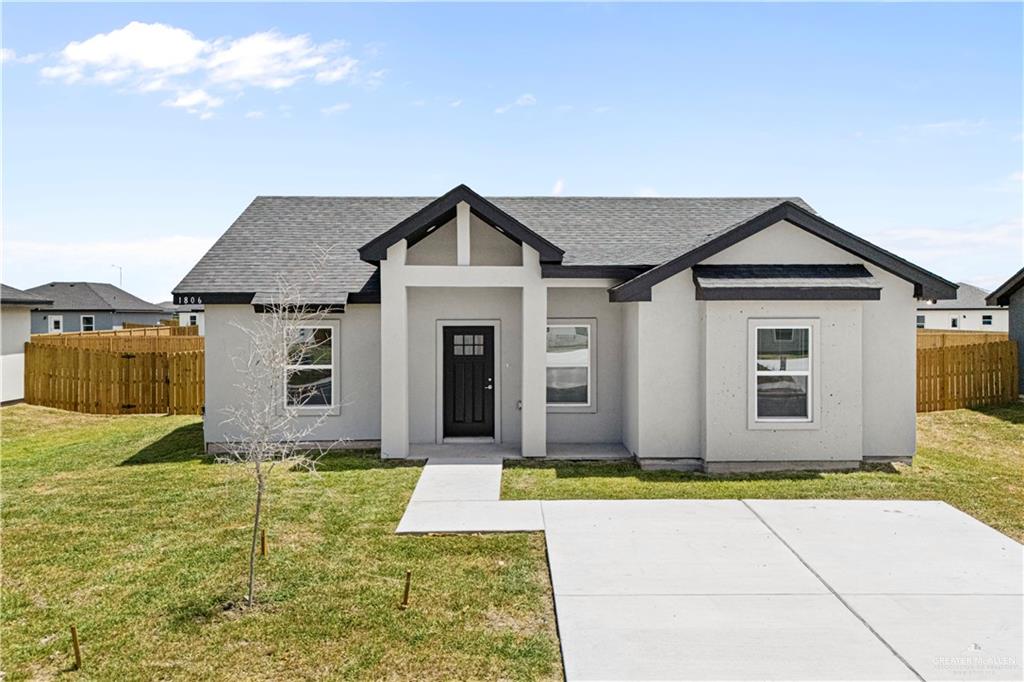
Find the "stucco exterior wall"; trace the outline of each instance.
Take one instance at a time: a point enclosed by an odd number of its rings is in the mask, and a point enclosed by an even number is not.
[[[520,443],[520,414],[516,404],[521,398],[521,319],[521,290],[514,288],[415,287],[408,290],[409,384],[409,442],[418,444],[438,442],[437,423],[437,321],[482,321],[498,320],[500,324],[500,380],[495,408],[496,412],[500,409],[501,443]]]
[[[345,313],[330,317],[340,321],[340,343],[334,371],[340,373],[340,413],[327,417],[314,439],[329,442],[340,440],[378,440],[380,436],[380,311],[377,305],[350,305]],[[214,305],[206,305],[206,413],[204,419],[204,435],[207,443],[223,442],[228,428],[223,423],[226,408],[240,398],[236,388],[241,379],[233,358],[242,356],[248,342],[243,331],[235,325],[247,325],[257,315],[249,305]]]
[[[861,303],[844,301],[713,301],[706,304],[706,414],[704,457],[706,462],[741,461],[745,462],[818,460],[857,461],[861,460],[863,416],[861,377]],[[785,425],[772,428],[763,422],[751,429],[750,399],[753,350],[750,346],[749,320],[766,320],[779,318],[816,321],[812,342],[812,354],[817,355],[812,380],[812,400],[817,411],[815,424]]]
[[[1007,332],[1009,328],[1009,315],[1006,309],[981,310],[977,309],[925,309],[916,309],[914,318],[916,326],[916,316],[925,315],[925,329],[972,331]],[[992,315],[992,325],[982,325],[982,315]],[[958,326],[954,328],[950,318],[956,318]]]
[[[633,410],[628,394],[632,381],[627,379],[624,438],[629,448],[642,458],[706,457],[708,461],[756,461],[770,458],[792,460],[856,460],[863,456],[908,456],[914,453],[916,345],[913,310],[917,307],[912,285],[784,221],[705,260],[707,264],[812,263],[863,263],[883,285],[881,300],[860,302],[697,302],[691,271],[685,271],[653,287],[652,301],[636,303],[636,334],[631,334],[632,313],[626,313],[624,352],[626,367],[636,358],[636,434],[628,425]],[[813,316],[822,322],[821,380],[830,390],[822,389],[822,429],[815,435],[747,430],[748,342],[747,319],[752,316]],[[636,352],[629,345],[635,338]]]
[[[2,306],[0,310],[0,402],[24,399],[24,345],[29,339],[31,324],[31,314],[28,307]]]
[[[600,288],[559,288],[548,288],[548,319],[588,319],[596,321],[595,362],[591,369],[596,382],[596,405],[592,408],[583,408],[561,411],[554,407],[547,407],[547,441],[553,443],[623,443],[623,330],[622,325],[623,305],[608,302],[607,290]]]
[[[623,304],[622,323],[623,339],[622,343],[623,387],[623,444],[630,453],[636,455],[640,448],[639,443],[639,339],[638,335],[640,303],[631,302]]]
[[[477,266],[515,266],[522,265],[522,247],[472,214],[470,220],[470,264]]]
[[[456,220],[452,219],[435,230],[408,249],[406,257],[408,265],[455,265],[457,257],[457,235]]]
[[[1024,288],[1020,288],[1010,297],[1009,314],[1009,337],[1016,342],[1018,347],[1019,383],[1019,393],[1024,395]]]

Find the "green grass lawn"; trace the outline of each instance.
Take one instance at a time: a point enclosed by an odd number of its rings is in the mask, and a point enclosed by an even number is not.
[[[646,472],[626,463],[519,462],[507,464],[502,479],[502,497],[509,499],[739,498],[935,499],[944,501],[1024,543],[1024,402],[1009,406],[974,411],[960,410],[918,415],[918,447],[913,466],[887,465],[850,473],[783,473],[760,475],[715,476],[669,472]]]
[[[530,534],[448,537],[398,537],[393,534],[421,469],[380,462],[372,452],[324,458],[320,473],[278,472],[272,481],[266,514],[271,556],[259,563],[259,606],[248,612],[231,606],[243,599],[252,497],[252,484],[233,467],[214,465],[202,453],[201,426],[196,418],[152,416],[101,417],[21,405],[0,409],[2,485],[2,590],[0,594],[0,668],[10,679],[49,678],[63,674],[82,679],[283,679],[341,677],[357,679],[560,678],[561,669],[542,535]],[[724,498],[757,497],[943,499],[1019,540],[1024,540],[1024,405],[996,409],[935,413],[919,417],[919,452],[913,468],[898,466],[854,473],[716,477],[640,471],[627,465],[558,463],[508,466],[502,484],[505,498]],[[79,627],[85,666],[72,674],[68,625]],[[412,609],[398,610],[405,569],[413,570]]]
[[[286,679],[344,677],[353,679],[560,678],[561,669],[542,535],[518,534],[466,537],[398,537],[393,534],[421,468],[385,464],[369,453],[323,459],[320,473],[274,472],[266,514],[270,554],[258,567],[260,606],[247,612],[225,606],[243,599],[253,496],[250,480],[203,457],[201,427],[197,418],[152,416],[101,417],[20,405],[1,409],[3,558],[0,646],[0,668],[10,679],[49,678],[67,672],[72,659],[68,626],[78,624],[85,669],[70,676],[82,679]],[[405,569],[413,570],[412,609],[399,611]]]

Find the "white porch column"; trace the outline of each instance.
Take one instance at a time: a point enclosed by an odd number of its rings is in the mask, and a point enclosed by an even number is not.
[[[547,315],[547,289],[542,279],[538,252],[523,243],[523,258],[524,280],[522,290],[522,372],[521,453],[524,457],[542,457],[546,455],[546,337]]]
[[[387,259],[380,262],[381,284],[381,449],[383,458],[403,458],[409,455],[409,383],[408,374],[408,314],[407,289],[403,274],[406,258],[407,242],[403,239],[388,248]]]

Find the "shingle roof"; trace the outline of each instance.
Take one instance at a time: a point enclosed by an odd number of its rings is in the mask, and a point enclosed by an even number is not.
[[[289,279],[309,275],[309,264],[325,249],[329,249],[324,269],[311,296],[340,299],[348,292],[377,292],[376,266],[361,261],[357,249],[430,203],[436,197],[288,197],[262,196],[254,200],[173,291],[177,294],[248,293],[275,291],[279,276]],[[536,233],[565,251],[563,265],[654,265],[665,262],[787,199],[783,198],[620,198],[598,197],[509,197],[488,199]],[[801,199],[788,199],[811,210]]]
[[[75,282],[53,282],[31,288],[27,291],[53,300],[53,310],[77,310],[100,311],[143,312],[164,313],[160,307],[139,298],[113,285],[105,283]]]
[[[35,305],[46,306],[52,303],[50,299],[31,293],[0,283],[0,304],[19,305]]]
[[[957,294],[955,299],[941,300],[931,303],[930,302],[919,305],[918,310],[941,309],[976,309],[990,307],[995,308],[999,306],[990,306],[986,303],[987,291],[965,282],[958,282]]]
[[[1024,268],[1022,268],[994,291],[986,297],[986,304],[993,305],[1009,306],[1010,302],[1010,297],[1018,291],[1022,287],[1024,287]]]

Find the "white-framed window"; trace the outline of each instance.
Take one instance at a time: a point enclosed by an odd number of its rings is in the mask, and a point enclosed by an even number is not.
[[[285,406],[289,408],[321,410],[338,408],[338,386],[337,367],[339,327],[337,323],[324,322],[313,325],[296,327],[292,330],[288,344],[288,362],[285,373],[284,384]]]
[[[916,315],[916,326],[919,330],[925,328],[926,319],[925,315]]]
[[[982,320],[981,324],[984,326],[992,326],[993,322],[993,316],[990,314],[982,314]]]
[[[954,316],[950,318],[950,322],[951,328],[955,329],[959,327],[959,321],[958,317]]]
[[[188,326],[197,326],[198,322],[198,318],[197,314],[191,314],[190,313],[189,318]]]
[[[752,361],[754,369],[754,394],[753,398],[754,418],[755,422],[811,422],[813,417],[812,398],[812,326],[759,323],[754,330],[753,354]]]
[[[95,331],[95,317],[92,315],[82,315],[80,319],[80,331]]]
[[[49,333],[61,333],[63,330],[63,319],[62,315],[48,315],[48,329]]]
[[[547,403],[549,407],[568,408],[592,408],[594,404],[594,334],[595,324],[593,320],[560,320],[549,322],[547,327],[546,380]]]

